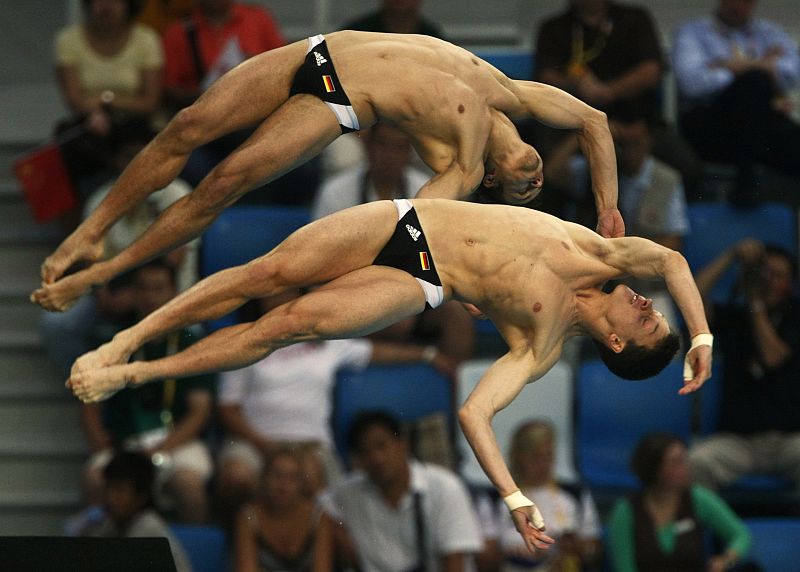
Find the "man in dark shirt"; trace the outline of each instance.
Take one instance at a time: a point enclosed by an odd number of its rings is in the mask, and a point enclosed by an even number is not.
[[[800,487],[800,385],[797,378],[800,373],[800,301],[794,294],[795,260],[790,254],[776,247],[765,246],[754,240],[745,240],[720,255],[697,275],[698,289],[706,298],[716,282],[734,262],[739,262],[741,270],[739,284],[742,295],[725,304],[705,305],[714,314],[708,317],[717,334],[718,348],[723,357],[722,393],[719,432],[691,449],[690,457],[693,473],[700,484],[714,488],[726,485],[749,473],[774,473],[787,475]]]
[[[349,29],[361,31],[396,33],[423,34],[439,38],[446,39],[439,25],[424,18],[420,11],[422,0],[382,0],[380,9],[350,21],[344,25],[342,29]]]
[[[543,22],[539,28],[536,40],[536,79],[563,89],[603,111],[612,119],[628,122],[644,120],[653,126],[653,153],[657,158],[680,171],[687,189],[693,187],[701,173],[702,165],[695,153],[662,121],[660,87],[666,66],[659,37],[651,16],[644,8],[617,3],[609,0],[570,0],[565,11]]]

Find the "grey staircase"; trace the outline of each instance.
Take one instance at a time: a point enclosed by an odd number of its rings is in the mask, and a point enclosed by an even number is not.
[[[0,411],[0,535],[27,535],[60,534],[65,517],[79,509],[81,473],[86,451],[79,423],[79,404],[64,387],[63,381],[48,361],[38,329],[40,310],[28,301],[29,294],[38,284],[38,266],[57,243],[61,234],[54,225],[39,225],[35,223],[11,173],[11,165],[15,157],[36,142],[32,141],[0,139]]]

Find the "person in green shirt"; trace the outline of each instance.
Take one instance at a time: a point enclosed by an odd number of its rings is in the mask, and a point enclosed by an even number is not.
[[[642,489],[629,498],[618,500],[612,511],[609,527],[609,536],[612,567],[616,572],[664,572],[678,570],[685,572],[721,572],[732,567],[746,555],[751,543],[751,537],[743,522],[723,500],[712,491],[691,482],[686,446],[679,436],[658,432],[645,435],[636,446],[631,461],[631,468],[642,484]],[[723,553],[707,558],[703,530],[711,530],[722,542],[724,549]]]
[[[198,523],[206,521],[208,511],[206,484],[213,471],[213,463],[207,446],[201,438],[212,412],[215,375],[196,375],[177,383],[176,379],[165,379],[148,386],[120,391],[100,407],[88,407],[81,413],[84,429],[95,453],[88,462],[85,484],[89,503],[96,499],[102,469],[109,460],[114,449],[141,451],[149,457],[158,470],[159,498],[173,504],[178,518],[185,522]],[[135,304],[137,317],[142,318],[176,296],[175,269],[163,259],[155,259],[138,269],[134,275]],[[199,339],[187,329],[179,329],[142,346],[137,353],[140,359],[159,359],[183,351]]]

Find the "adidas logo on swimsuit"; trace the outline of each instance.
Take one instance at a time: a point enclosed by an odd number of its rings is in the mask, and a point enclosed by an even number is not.
[[[319,53],[315,51],[312,53],[314,54],[317,66],[319,67],[323,64],[328,62],[327,61],[324,56],[323,56]]]
[[[415,242],[418,241],[419,235],[420,237],[421,232],[412,226],[408,224],[406,224],[406,228],[408,231],[411,237]]]

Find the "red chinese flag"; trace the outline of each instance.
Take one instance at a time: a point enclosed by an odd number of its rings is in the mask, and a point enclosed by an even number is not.
[[[59,146],[55,144],[48,144],[31,152],[17,160],[14,164],[14,173],[22,188],[27,201],[37,222],[42,223],[52,219],[77,207],[78,203],[75,191],[65,166]]]

